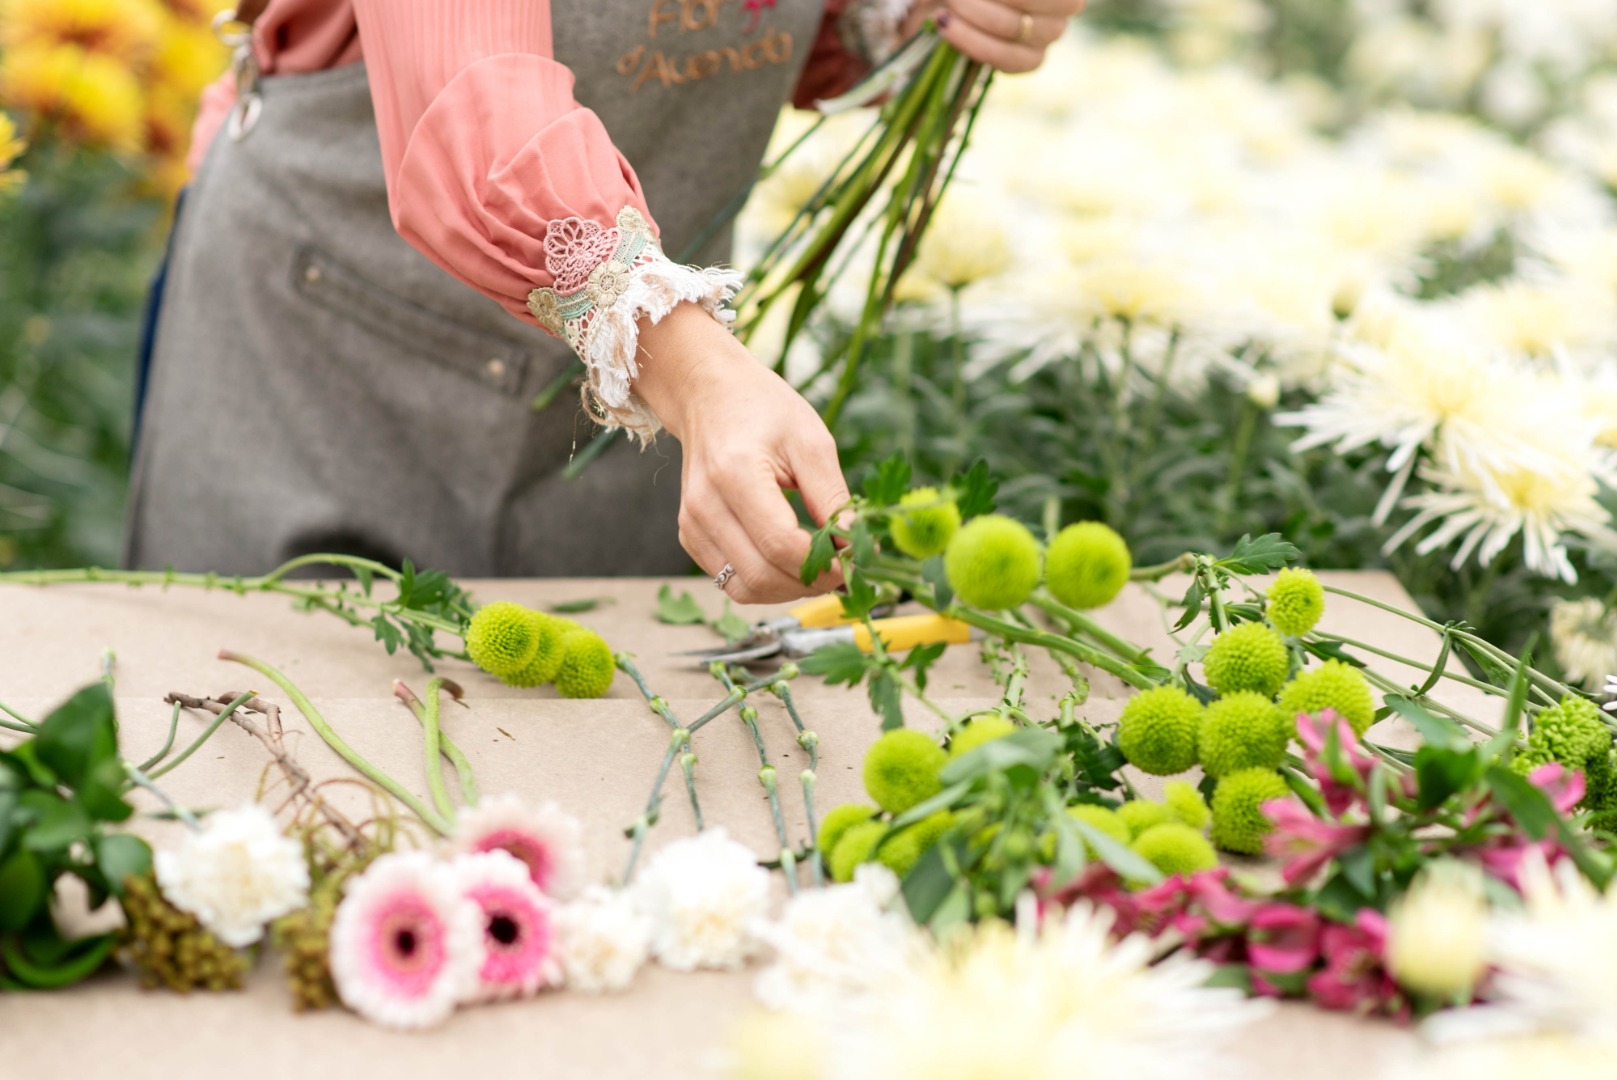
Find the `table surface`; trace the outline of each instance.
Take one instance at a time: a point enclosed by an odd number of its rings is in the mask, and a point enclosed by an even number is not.
[[[63,994],[7,995],[0,1004],[0,1077],[213,1077],[226,1066],[235,1080],[347,1078],[382,1063],[399,1079],[516,1070],[566,1077],[708,1076],[717,1074],[725,1039],[748,1008],[754,972],[679,975],[648,966],[628,993],[606,998],[563,992],[524,1002],[464,1010],[430,1035],[401,1036],[381,1031],[342,1011],[294,1016],[276,964],[261,961],[244,993],[182,996],[140,992],[128,975],[108,974]],[[0,588],[0,701],[36,717],[100,674],[104,649],[115,655],[116,693],[125,756],[138,760],[160,746],[171,712],[161,699],[171,690],[202,696],[263,686],[254,672],[215,658],[221,647],[260,657],[288,673],[355,747],[418,792],[423,789],[418,726],[390,692],[395,678],[421,688],[427,677],[412,656],[388,656],[367,634],[326,615],[295,612],[286,597],[99,585]],[[464,684],[469,708],[447,710],[445,725],[472,761],[483,792],[515,791],[531,802],[553,798],[583,820],[592,878],[620,877],[629,851],[622,829],[641,813],[668,734],[625,677],[600,701],[559,701],[550,690],[514,691],[456,661],[444,671]],[[669,654],[713,642],[705,627],[664,627],[653,620],[659,580],[610,579],[469,582],[479,600],[508,599],[539,606],[598,597],[601,605],[578,618],[636,657],[652,686],[688,721],[722,696],[706,672]],[[1413,1036],[1389,1026],[1287,1004],[1239,1041],[1242,1077],[1373,1077],[1412,1046]],[[757,754],[743,725],[732,720],[709,725],[696,736],[697,782],[705,818],[765,854],[775,849],[768,810],[756,781]],[[862,797],[857,766],[879,728],[862,695],[803,677],[794,690],[804,721],[821,736],[816,809]],[[196,756],[163,780],[165,789],[188,806],[228,806],[251,799],[268,759],[258,743],[228,724]],[[1438,653],[1437,638],[1416,624],[1364,604],[1332,598],[1325,627],[1430,662]],[[951,712],[986,705],[997,697],[974,648],[955,648],[934,669],[929,690]],[[1108,628],[1172,657],[1159,607],[1133,586],[1098,618]],[[769,755],[787,779],[807,764],[780,704],[757,700]],[[287,705],[284,714],[294,755],[318,779],[348,775],[346,768]],[[675,772],[647,850],[694,830],[694,819]],[[1337,573],[1323,578],[1408,610],[1414,605],[1387,574]],[[1085,714],[1098,721],[1114,719],[1126,695],[1120,683],[1097,673]],[[793,842],[808,835],[800,788],[782,781],[782,803]],[[1052,664],[1035,664],[1030,704],[1052,703],[1063,683]],[[1442,696],[1488,716],[1475,691],[1459,688]],[[716,614],[717,600],[698,581],[676,581]],[[909,723],[930,730],[940,722],[907,702]],[[1395,744],[1412,738],[1387,720],[1376,735]],[[168,825],[140,825],[160,844]],[[201,721],[183,717],[181,741]]]

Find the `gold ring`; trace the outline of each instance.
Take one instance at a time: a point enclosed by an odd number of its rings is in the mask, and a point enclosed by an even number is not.
[[[1022,13],[1020,27],[1016,39],[1020,44],[1032,44],[1035,27],[1034,17],[1027,13]]]

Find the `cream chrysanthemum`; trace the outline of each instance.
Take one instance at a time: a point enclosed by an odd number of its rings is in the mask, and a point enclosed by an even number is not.
[[[1617,612],[1610,611],[1603,602],[1593,597],[1558,601],[1551,609],[1549,623],[1550,638],[1557,662],[1563,670],[1569,682],[1580,684],[1587,690],[1596,690],[1607,675],[1617,671]]]
[[[636,903],[652,922],[652,952],[661,964],[674,970],[739,969],[757,949],[753,929],[768,909],[769,875],[748,848],[730,839],[722,826],[670,843],[655,854],[632,887]]]
[[[448,867],[419,852],[387,854],[349,883],[330,930],[330,969],[342,1002],[362,1016],[382,1026],[401,1030],[425,1028],[440,1023],[477,989],[479,971],[484,961],[482,912],[477,903],[463,895]]]
[[[503,849],[526,865],[533,881],[546,895],[562,901],[571,898],[583,886],[586,872],[582,827],[577,819],[549,800],[530,810],[514,792],[482,799],[477,805],[460,811],[451,843],[452,850],[468,853]]]
[[[630,894],[592,885],[575,901],[564,906],[556,914],[556,924],[561,959],[568,989],[589,993],[617,992],[626,989],[650,955],[652,921],[641,912]]]
[[[310,880],[302,844],[283,835],[271,814],[255,804],[209,814],[201,831],[188,833],[177,848],[158,851],[153,858],[156,877],[165,897],[179,909],[195,916],[206,928],[226,944],[239,949],[261,940],[265,924],[306,904]]]
[[[881,865],[869,864],[859,867],[852,882],[801,892],[787,904],[778,921],[763,923],[756,928],[757,937],[774,949],[774,962],[759,975],[756,985],[757,998],[770,1008],[800,1011],[852,1007],[885,989],[914,962],[924,942],[912,919],[898,906],[899,882],[892,872]]]

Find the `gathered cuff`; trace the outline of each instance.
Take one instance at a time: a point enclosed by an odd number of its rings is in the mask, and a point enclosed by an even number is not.
[[[696,303],[724,325],[730,325],[735,315],[726,306],[743,284],[741,274],[731,269],[684,266],[666,258],[648,222],[635,207],[624,207],[617,215],[615,227],[605,228],[595,221],[573,217],[550,223],[545,241],[546,267],[555,285],[531,290],[527,306],[541,327],[567,341],[588,369],[585,399],[592,415],[608,427],[620,427],[648,443],[662,427],[659,419],[630,388],[638,374],[639,320],[658,323],[682,303]]]

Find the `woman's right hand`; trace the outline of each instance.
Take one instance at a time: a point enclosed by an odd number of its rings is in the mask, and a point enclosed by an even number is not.
[[[835,568],[807,587],[798,574],[811,545],[782,489],[798,489],[813,520],[822,525],[849,502],[849,492],[839,464],[835,441],[815,410],[781,378],[755,358],[725,327],[696,305],[684,304],[656,325],[640,321],[639,375],[633,387],[684,450],[679,541],[707,574],[717,576],[727,564],[735,568],[725,592],[741,604],[781,602],[827,591],[842,584]]]

